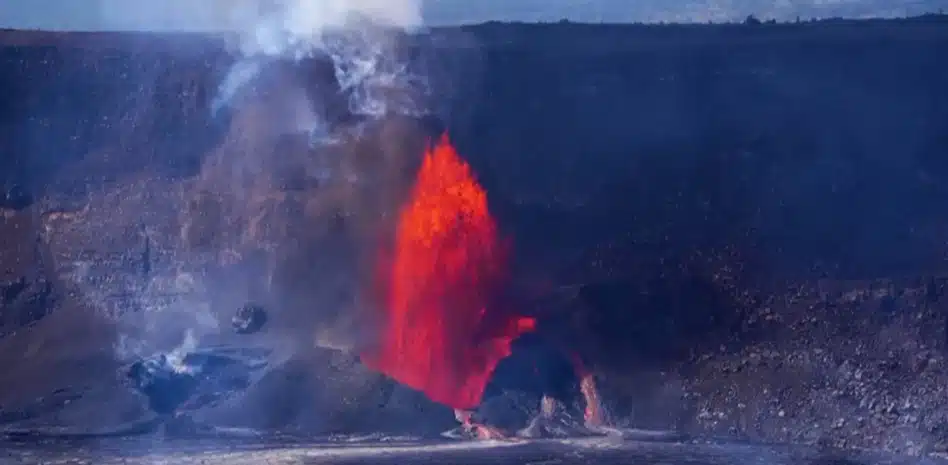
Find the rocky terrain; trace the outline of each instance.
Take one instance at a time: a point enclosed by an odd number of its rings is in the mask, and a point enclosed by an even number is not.
[[[709,432],[755,440],[818,444],[831,447],[880,448],[911,454],[944,452],[945,320],[941,280],[928,278],[840,283],[824,281],[788,284],[786,288],[762,298],[745,320],[744,333],[758,340],[737,347],[724,343],[718,349],[696,353],[670,369],[663,368],[614,381],[616,386],[641,385],[642,396],[625,404],[626,411],[641,424],[670,425],[693,432]]]
[[[344,353],[371,338],[372,328],[359,323],[368,269],[427,139],[444,124],[487,188],[500,223],[517,247],[512,275],[538,297],[571,345],[592,362],[614,420],[621,424],[771,442],[798,442],[832,447],[879,448],[912,455],[944,453],[948,424],[943,240],[948,111],[945,19],[937,17],[901,21],[712,26],[616,27],[497,25],[437,31],[416,41],[418,65],[429,77],[438,124],[424,118],[395,116],[368,122],[346,112],[327,62],[274,63],[240,102],[225,112],[210,112],[217,89],[235,60],[224,37],[0,32],[0,82],[8,91],[0,99],[0,238],[0,368],[11,382],[0,384],[0,418],[7,428],[117,431],[153,416],[121,371],[145,355],[191,345],[266,348],[271,366],[244,394],[193,410],[194,418],[217,424],[325,432],[422,426],[435,432],[451,427],[451,414],[396,386],[392,401],[381,401],[388,384]],[[251,336],[232,333],[228,321],[247,302],[257,302],[271,312],[264,330]],[[329,123],[323,142],[286,129],[300,104]]]

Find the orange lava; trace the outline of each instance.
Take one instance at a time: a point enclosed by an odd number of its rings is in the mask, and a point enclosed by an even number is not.
[[[505,270],[504,246],[498,237],[497,225],[488,210],[486,192],[477,182],[468,164],[462,161],[445,134],[425,155],[409,199],[400,212],[395,233],[394,250],[386,265],[387,289],[383,331],[379,345],[363,358],[367,365],[428,396],[432,400],[456,409],[472,409],[478,405],[490,376],[500,360],[510,354],[512,341],[522,334],[534,329],[535,321],[531,318],[513,316],[492,306]]]

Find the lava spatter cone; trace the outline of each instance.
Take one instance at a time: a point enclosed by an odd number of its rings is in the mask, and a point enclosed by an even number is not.
[[[522,334],[534,330],[535,321],[531,318],[514,315],[491,305],[505,272],[505,245],[499,238],[497,226],[488,209],[486,192],[477,182],[469,165],[463,161],[445,135],[427,150],[409,197],[399,214],[392,251],[384,262],[385,300],[381,342],[362,357],[366,364],[398,381],[427,395],[432,400],[456,409],[472,409],[478,405],[491,375],[499,361],[510,354],[512,341]]]

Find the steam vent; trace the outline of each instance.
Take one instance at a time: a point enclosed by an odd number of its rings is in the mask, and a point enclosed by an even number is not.
[[[224,33],[0,31],[0,463],[435,463],[625,463],[948,464],[948,19],[940,14],[894,19],[768,21],[764,17],[731,24],[491,24],[424,28],[414,1],[396,0],[377,8],[305,9],[315,2],[281,0]]]

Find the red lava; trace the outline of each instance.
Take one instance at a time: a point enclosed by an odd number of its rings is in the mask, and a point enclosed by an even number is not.
[[[456,409],[473,409],[479,404],[488,380],[499,361],[510,354],[512,341],[522,334],[534,330],[535,319],[515,316],[490,306],[505,273],[505,246],[498,236],[497,225],[488,210],[486,191],[477,183],[470,167],[453,148],[447,136],[443,135],[437,143],[427,149],[409,198],[399,213],[391,256],[385,261],[386,295],[380,344],[362,356],[367,365],[414,389],[421,391],[434,401]]]

